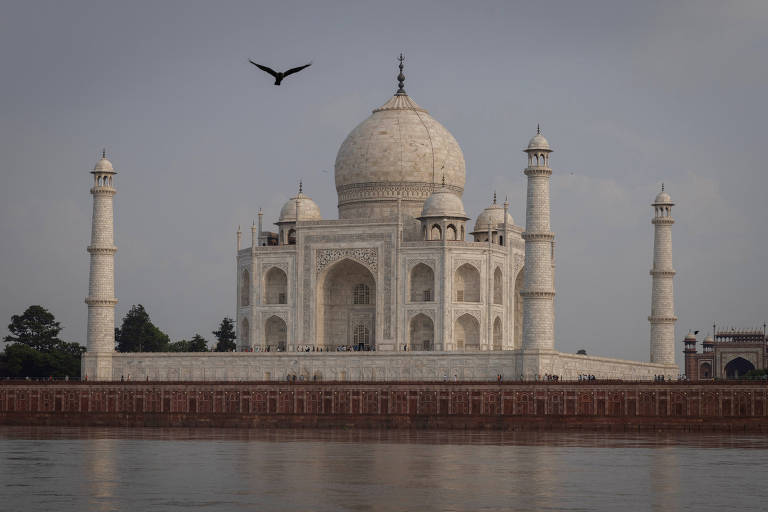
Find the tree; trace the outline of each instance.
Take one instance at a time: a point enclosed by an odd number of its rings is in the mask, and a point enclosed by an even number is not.
[[[62,328],[59,322],[55,321],[55,316],[40,305],[33,305],[28,307],[22,315],[13,315],[8,330],[12,333],[4,338],[4,342],[12,342],[24,344],[36,350],[45,351],[51,351],[62,342],[58,339],[58,335]]]
[[[168,350],[170,352],[208,352],[207,341],[203,337],[196,333],[192,340],[180,340],[169,345]]]
[[[236,349],[235,339],[236,338],[233,321],[230,317],[225,317],[222,321],[218,330],[212,332],[218,341],[215,348],[215,352],[230,352]]]
[[[142,305],[138,304],[132,306],[128,313],[124,318],[121,327],[116,330],[117,352],[163,352],[168,351],[170,342],[168,335],[164,333],[152,323],[148,314]]]
[[[40,305],[29,306],[21,316],[15,314],[8,328],[12,335],[5,336],[4,341],[11,343],[0,356],[0,375],[12,377],[63,377],[67,376],[76,378],[80,376],[81,356],[85,349],[81,344],[62,341],[58,336],[62,328],[53,315]]]

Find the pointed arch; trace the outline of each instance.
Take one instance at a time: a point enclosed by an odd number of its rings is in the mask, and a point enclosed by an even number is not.
[[[480,274],[477,268],[466,262],[456,270],[454,278],[454,300],[457,302],[480,302]]]
[[[454,327],[454,344],[457,350],[462,351],[480,350],[480,328],[478,320],[472,315],[467,313],[459,317],[456,321]]]
[[[287,276],[284,270],[277,267],[272,267],[266,272],[264,281],[265,283],[265,304],[287,304]]]
[[[454,241],[457,240],[457,231],[454,225],[453,226],[452,224],[447,226],[446,231],[446,240],[450,241]]]
[[[241,346],[248,346],[250,339],[250,327],[249,322],[247,318],[243,317],[240,323],[240,327],[239,338],[241,342]]]
[[[285,351],[287,343],[287,326],[285,321],[281,318],[275,315],[273,315],[266,320],[264,329],[265,335],[265,344],[270,347],[270,350]]]
[[[514,307],[513,312],[514,324],[513,348],[518,349],[522,348],[523,320],[523,299],[521,295],[521,291],[524,283],[524,266],[518,273],[514,283],[514,289],[513,293]]]
[[[429,351],[434,350],[434,322],[425,314],[421,313],[414,316],[410,321],[409,334],[409,350],[416,351]]]
[[[492,350],[502,350],[503,346],[503,329],[502,322],[500,317],[496,317],[494,321],[493,328],[493,337]]]
[[[249,306],[250,302],[250,274],[248,269],[244,269],[241,273],[240,292],[240,303],[241,307]]]
[[[501,269],[497,266],[494,273],[493,287],[494,285],[493,304],[503,304],[503,275]]]
[[[435,224],[436,225],[433,225],[431,229],[430,240],[441,240],[442,238],[442,231],[439,225]]]
[[[434,272],[431,267],[423,263],[419,263],[412,268],[410,276],[410,298],[411,302],[430,302],[434,300]]]
[[[748,372],[755,369],[754,365],[747,360],[741,357],[736,357],[726,364],[725,368],[725,373],[727,378],[731,379],[736,378],[740,378]]]

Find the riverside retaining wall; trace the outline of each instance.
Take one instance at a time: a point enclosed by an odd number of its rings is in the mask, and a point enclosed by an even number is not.
[[[544,382],[403,382],[395,383],[349,382],[57,382],[0,381],[0,424],[9,425],[241,427],[250,428],[294,427],[415,428],[484,428],[518,430],[579,429],[640,430],[658,429],[768,432],[768,385],[759,382],[637,383],[596,381],[566,383]]]

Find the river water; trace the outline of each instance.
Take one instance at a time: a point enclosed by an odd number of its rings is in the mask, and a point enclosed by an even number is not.
[[[197,429],[143,429],[0,427],[0,511],[192,511],[196,510],[269,511],[503,511],[583,511],[768,510],[768,437],[713,434],[506,433],[494,432],[356,431]]]

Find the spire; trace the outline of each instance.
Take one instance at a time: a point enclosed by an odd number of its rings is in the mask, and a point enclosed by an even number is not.
[[[303,182],[304,181],[300,180],[299,185],[299,194],[302,194],[303,192]]]
[[[537,124],[537,134],[541,134],[540,128],[540,124],[538,122]]]
[[[406,95],[404,88],[404,83],[405,77],[403,73],[404,64],[403,66],[404,57],[401,52],[398,61],[399,59],[399,69],[400,71],[397,77],[398,83],[398,89],[396,93],[398,95]]]
[[[665,188],[664,182],[663,184],[662,182],[661,191],[664,192]]]
[[[106,159],[106,150],[107,149],[103,148],[102,153],[102,158],[105,159]]]
[[[494,191],[493,196],[493,204],[495,205],[497,201],[496,192],[497,191]]]
[[[442,178],[442,187],[446,187],[444,186],[446,185],[444,172],[443,171]]]

